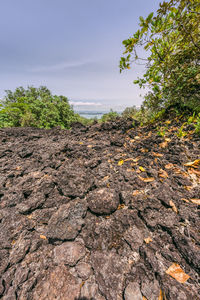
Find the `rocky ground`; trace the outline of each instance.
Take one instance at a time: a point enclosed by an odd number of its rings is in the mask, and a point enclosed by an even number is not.
[[[4,300],[51,300],[55,299],[64,300],[86,299],[95,300],[171,300],[190,300],[200,299],[199,283],[200,257],[199,247],[200,235],[199,203],[200,195],[200,172],[199,168],[200,138],[194,134],[192,125],[188,125],[188,135],[184,138],[178,138],[176,134],[177,121],[167,122],[165,136],[159,136],[155,125],[144,127],[132,126],[132,121],[118,121],[111,123],[97,124],[87,127],[76,123],[70,131],[58,129],[44,130],[29,128],[0,129],[0,298]]]

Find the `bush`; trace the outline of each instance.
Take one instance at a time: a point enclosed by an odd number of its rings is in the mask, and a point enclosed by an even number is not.
[[[62,128],[70,128],[70,124],[73,122],[78,121],[80,115],[75,114],[66,97],[53,95],[51,93],[46,87],[42,86],[38,88],[32,87],[28,87],[26,90],[22,87],[17,88],[14,92],[7,90],[6,95],[2,101],[1,99],[0,122],[0,127],[25,127],[51,128],[59,125]]]
[[[105,114],[101,117],[100,122],[114,121],[118,116],[119,118],[119,114],[111,109],[109,113]]]

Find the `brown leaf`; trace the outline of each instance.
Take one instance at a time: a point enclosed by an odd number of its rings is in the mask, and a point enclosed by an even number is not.
[[[125,161],[131,161],[136,162],[141,158],[138,157],[136,158],[128,158],[123,161],[127,162]]]
[[[178,214],[178,210],[175,205],[173,201],[171,200],[170,199],[169,203],[173,211]]]
[[[181,200],[186,202],[189,203],[189,200],[185,199],[186,198],[181,198]]]
[[[119,210],[125,208],[125,205],[124,204],[120,204],[120,206],[119,204],[117,209]]]
[[[195,204],[200,205],[200,199],[190,199],[191,202]]]
[[[140,176],[138,176],[141,180],[148,183],[149,182],[153,182],[155,179],[152,177],[144,178]]]
[[[163,142],[158,145],[162,148],[166,148],[168,144],[168,142],[166,141]]]
[[[184,164],[184,166],[197,168],[198,165],[200,165],[200,159],[196,159],[195,161],[189,162]]]
[[[167,300],[165,294],[161,289],[160,292],[158,300]]]
[[[163,154],[153,152],[153,155],[156,157],[163,157]]]
[[[171,163],[168,164],[164,166],[166,167],[165,168],[167,169],[171,169],[175,166]]]
[[[175,279],[179,282],[182,283],[184,283],[191,277],[185,273],[177,263],[173,263],[175,264],[172,264],[166,272],[169,275]]]
[[[40,235],[41,240],[42,239],[45,239],[46,241],[47,237],[43,235]]]
[[[138,190],[134,190],[132,194],[134,196],[136,196],[140,194],[142,192]]]
[[[167,178],[168,177],[168,173],[162,169],[160,169],[159,172],[159,176],[163,178]]]
[[[148,243],[152,242],[152,240],[149,236],[148,238],[145,238],[144,240],[146,244],[150,244]]]

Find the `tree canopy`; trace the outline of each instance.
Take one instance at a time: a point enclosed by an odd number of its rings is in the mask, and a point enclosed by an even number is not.
[[[123,41],[125,49],[120,61],[120,72],[125,69],[130,69],[132,63],[144,62],[146,66],[146,71],[142,78],[138,78],[133,82],[141,87],[148,87],[149,91],[146,95],[143,105],[149,109],[158,111],[171,106],[176,106],[182,109],[186,108],[199,112],[200,110],[200,4],[199,0],[171,0],[162,2],[155,16],[151,12],[147,18],[140,17],[139,29],[129,38]],[[141,48],[145,50],[149,55],[147,59],[139,56]]]
[[[22,87],[17,88],[14,92],[7,90],[4,99],[0,101],[1,105],[0,116],[0,127],[13,127],[26,126],[42,128],[51,128],[56,126],[60,126],[62,128],[69,128],[71,123],[77,120],[79,116],[75,114],[66,97],[53,95],[51,93],[46,87],[43,86],[38,88],[32,87],[28,87],[26,90]]]

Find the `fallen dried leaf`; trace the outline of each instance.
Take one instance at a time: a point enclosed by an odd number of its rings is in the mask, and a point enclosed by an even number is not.
[[[195,161],[189,162],[184,164],[184,166],[197,168],[198,165],[200,165],[200,159],[196,159]]]
[[[121,160],[118,162],[118,166],[120,166],[124,164],[124,160]]]
[[[170,275],[172,277],[177,280],[177,281],[181,283],[184,283],[191,277],[185,273],[177,263],[173,263],[175,264],[172,264],[166,272],[166,274]]]
[[[173,201],[171,200],[170,199],[169,203],[173,211],[178,214],[178,210],[175,205]]]
[[[142,181],[147,182],[152,182],[156,179],[152,177],[146,178],[144,178],[140,176],[138,176]]]
[[[190,199],[191,202],[195,204],[200,205],[200,199]]]
[[[160,169],[159,172],[159,176],[163,178],[167,178],[168,177],[168,173],[162,169]]]
[[[157,157],[163,157],[163,154],[153,152],[153,155]]]
[[[140,194],[142,192],[138,190],[134,190],[132,194],[134,196],[136,196]]]
[[[185,199],[186,198],[181,198],[181,200],[186,202],[189,203],[189,200]]]
[[[135,162],[139,161],[140,158],[138,157],[136,158],[128,158],[123,161],[127,162],[125,161],[131,161]]]
[[[164,166],[166,167],[165,168],[167,169],[171,169],[175,166],[171,163],[168,164]]]
[[[140,171],[145,172],[147,170],[141,166],[139,166]]]
[[[168,142],[166,141],[163,142],[158,145],[162,148],[166,148],[168,144]]]
[[[146,244],[150,244],[148,243],[152,242],[152,240],[149,236],[148,238],[145,238],[144,240]]]
[[[158,300],[167,300],[165,294],[161,289],[160,292]]]
[[[45,239],[46,241],[47,237],[43,235],[40,235],[41,240],[42,239]]]
[[[87,148],[92,148],[94,146],[92,145],[88,145]]]
[[[119,210],[124,208],[126,206],[124,204],[120,204],[117,209]]]

